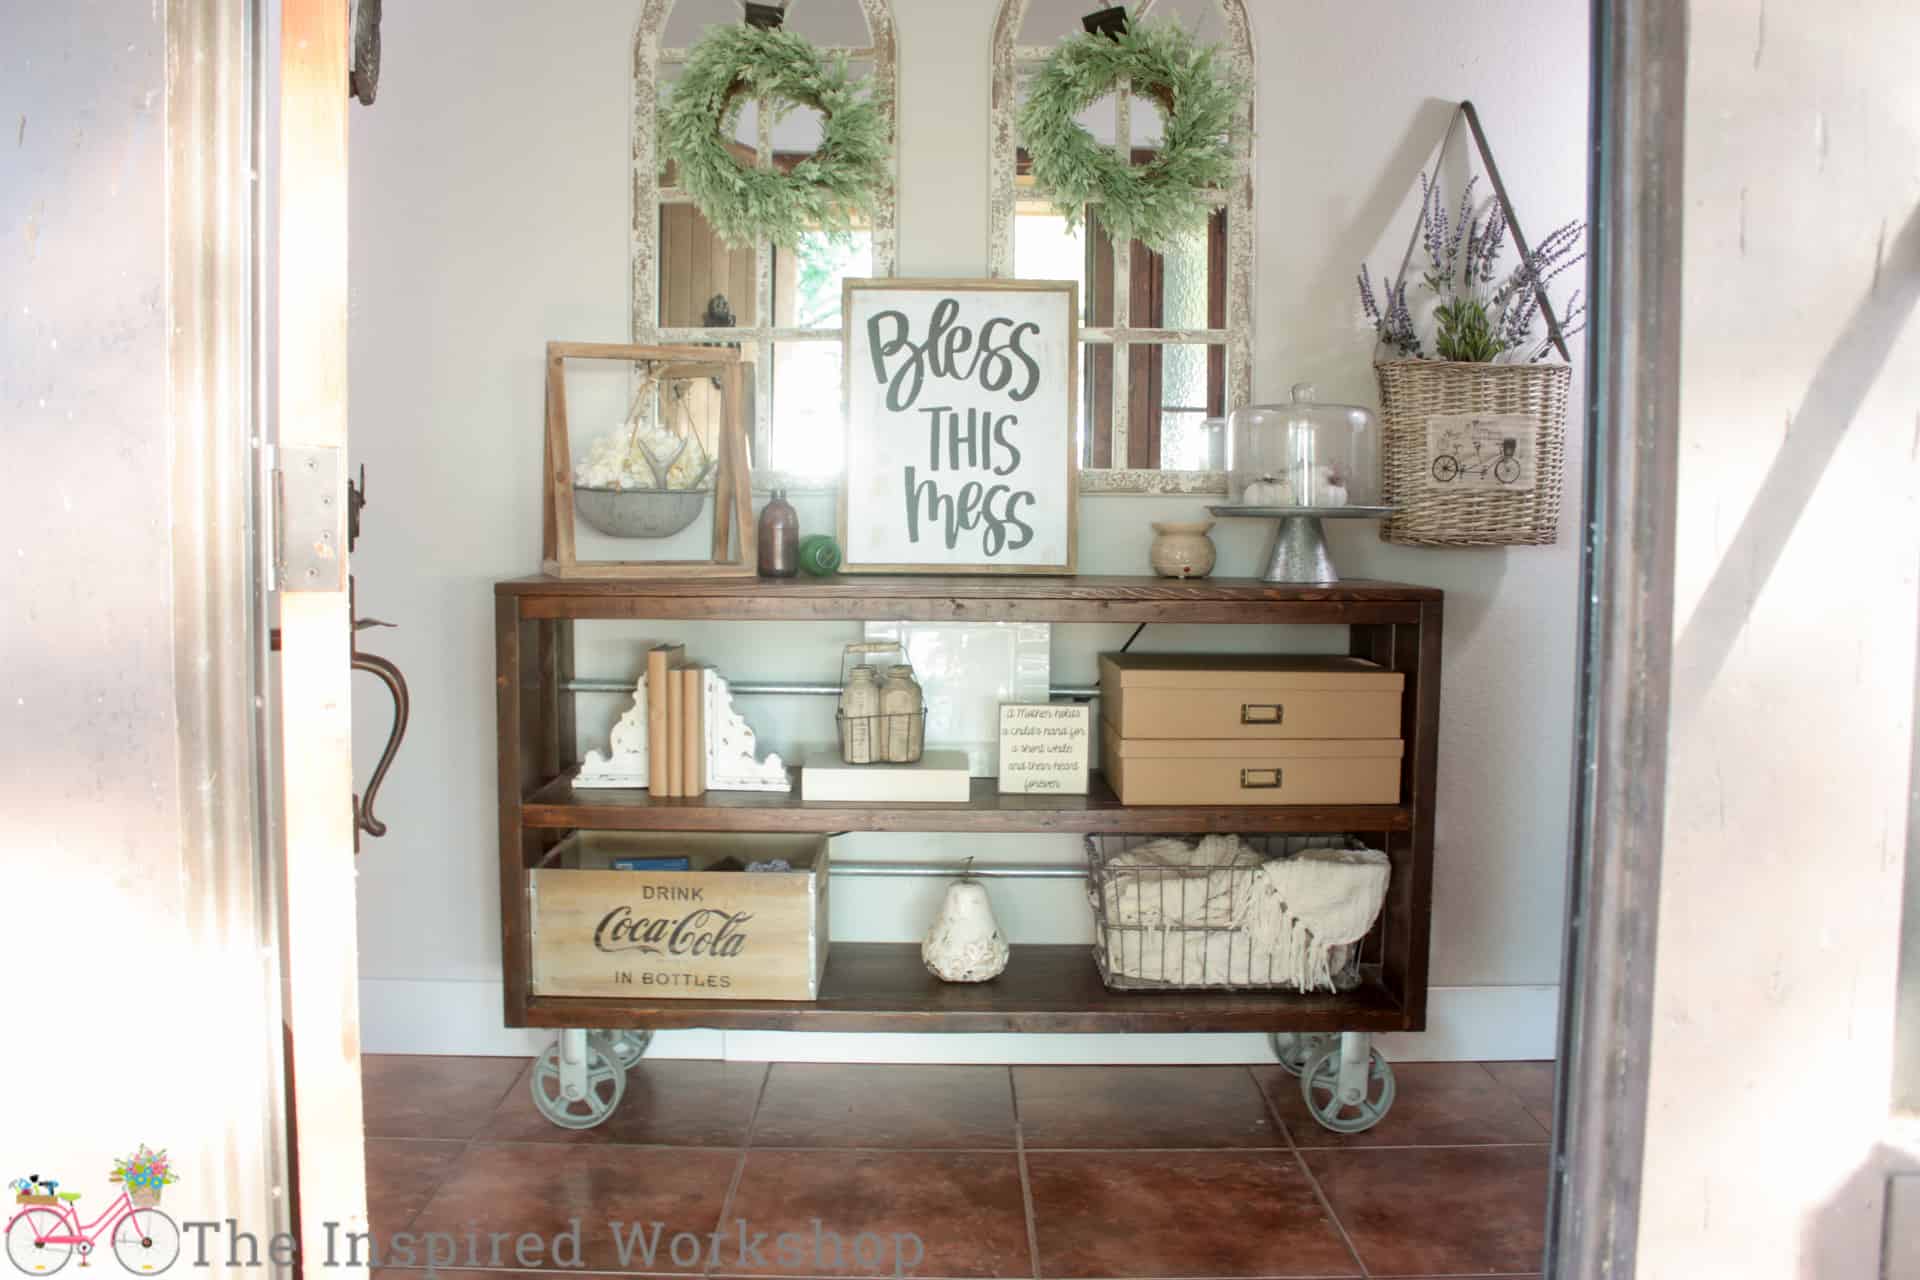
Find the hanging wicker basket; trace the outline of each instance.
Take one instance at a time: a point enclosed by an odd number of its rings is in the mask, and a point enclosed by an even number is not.
[[[1572,368],[1564,363],[1498,364],[1398,359],[1375,362],[1383,409],[1383,502],[1397,509],[1380,531],[1383,541],[1407,545],[1465,547],[1552,545],[1557,539],[1564,472],[1567,405]],[[1462,463],[1436,459],[1429,438],[1435,418],[1511,415],[1531,428],[1531,457],[1522,479],[1509,489],[1502,481],[1518,469],[1491,454]]]

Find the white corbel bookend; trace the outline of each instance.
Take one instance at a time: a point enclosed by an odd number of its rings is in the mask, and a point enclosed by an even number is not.
[[[788,792],[791,788],[791,781],[786,767],[778,754],[771,753],[763,760],[756,760],[756,738],[753,730],[733,707],[731,691],[725,679],[710,667],[704,670],[707,761],[707,788],[717,790]],[[640,720],[644,731],[644,713]]]
[[[611,731],[608,754],[590,749],[572,785],[576,788],[647,788],[649,784],[647,682],[644,671],[638,679],[631,709],[623,714]]]

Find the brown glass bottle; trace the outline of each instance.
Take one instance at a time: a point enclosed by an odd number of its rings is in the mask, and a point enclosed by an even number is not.
[[[787,501],[783,490],[776,489],[758,518],[758,575],[768,577],[794,577],[799,571],[799,526],[797,512]]]

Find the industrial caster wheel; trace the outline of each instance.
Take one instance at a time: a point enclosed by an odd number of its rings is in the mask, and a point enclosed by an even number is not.
[[[584,1131],[602,1123],[614,1112],[625,1094],[627,1068],[604,1034],[567,1030],[536,1061],[529,1083],[535,1107],[555,1126]]]
[[[631,1070],[643,1057],[653,1036],[652,1031],[618,1031],[608,1035],[608,1044],[613,1058],[625,1070]]]
[[[1270,1041],[1279,1064],[1290,1076],[1299,1077],[1309,1062],[1325,1049],[1329,1037],[1321,1034],[1280,1032],[1270,1034]]]
[[[1302,1095],[1310,1112],[1321,1126],[1335,1133],[1356,1134],[1372,1128],[1388,1113],[1395,1099],[1396,1087],[1393,1069],[1376,1048],[1364,1048],[1365,1059],[1344,1053],[1342,1044],[1335,1043],[1318,1054],[1301,1075]]]

